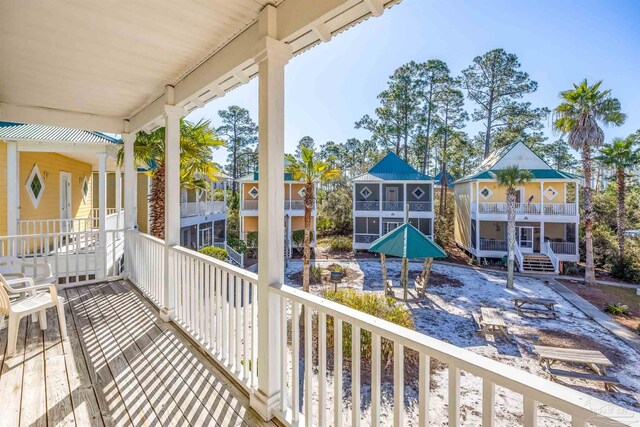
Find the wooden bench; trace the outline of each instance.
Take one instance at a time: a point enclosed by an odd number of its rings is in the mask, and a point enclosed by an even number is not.
[[[426,293],[426,283],[424,279],[421,275],[417,275],[415,281],[415,289],[419,298],[421,298],[425,297]]]
[[[508,329],[504,320],[497,309],[482,307],[480,310],[480,314],[472,313],[472,316],[478,328],[478,332],[485,336],[488,334],[492,334],[495,336],[496,333],[500,334],[505,337],[509,341],[511,341],[511,337],[508,332]]]
[[[534,352],[539,355],[539,364],[544,365],[552,380],[553,378],[561,376],[593,381],[603,381],[606,390],[610,390],[612,385],[620,383],[618,379],[607,375],[606,370],[608,366],[612,366],[612,362],[599,351],[595,350],[571,349],[543,346],[534,346]],[[563,370],[552,368],[552,365],[558,361],[586,366],[591,369],[594,373],[582,373]]]
[[[514,305],[517,312],[520,316],[524,312],[548,315],[552,316],[553,318],[557,318],[557,313],[555,310],[555,305],[559,304],[555,300],[542,298],[524,297],[513,298]],[[537,308],[533,306],[543,307],[541,308]]]

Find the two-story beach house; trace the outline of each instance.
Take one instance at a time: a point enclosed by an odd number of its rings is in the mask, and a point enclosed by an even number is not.
[[[534,178],[517,189],[516,221],[516,257],[520,271],[558,271],[562,261],[579,261],[578,242],[579,210],[578,205],[580,178],[573,174],[553,169],[522,142],[516,142],[493,153],[473,172],[455,182],[455,242],[472,256],[478,258],[501,258],[507,255],[507,215],[506,188],[499,185],[496,180],[496,171],[514,165],[529,170]]]
[[[284,244],[285,256],[291,257],[293,249],[300,249],[303,243],[304,219],[304,204],[303,199],[305,192],[305,184],[293,179],[290,173],[284,173],[284,190],[285,194],[284,207]],[[246,242],[248,247],[253,247],[257,244],[258,220],[259,184],[258,172],[256,172],[237,179],[240,190],[240,237]],[[316,239],[316,207],[314,206],[311,215],[312,219],[311,236],[311,247],[315,247]]]
[[[367,250],[373,241],[403,224],[406,218],[426,236],[433,236],[433,197],[434,179],[417,171],[393,152],[389,152],[386,156],[375,165],[365,174],[353,179],[353,249],[358,250]]]

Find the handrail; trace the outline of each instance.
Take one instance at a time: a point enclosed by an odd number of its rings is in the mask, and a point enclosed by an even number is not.
[[[543,245],[544,251],[541,251],[544,253],[548,256],[554,268],[554,271],[557,275],[559,272],[559,260],[552,247],[549,241],[545,241]]]
[[[518,261],[519,271],[522,272],[524,271],[524,267],[523,262],[524,264],[524,259],[523,254],[522,254],[518,245],[519,244],[514,244],[515,248],[514,250],[517,261]]]
[[[463,370],[492,384],[507,388],[524,396],[526,405],[527,401],[533,405],[534,417],[536,413],[535,401],[547,405],[571,415],[575,425],[582,425],[575,421],[620,426],[631,425],[640,421],[640,414],[617,406],[613,414],[604,415],[602,410],[612,407],[610,403],[491,359],[468,350],[392,323],[309,293],[284,285],[271,285],[269,291],[282,297],[281,305],[285,305],[287,300],[304,307],[306,319],[310,321],[312,314],[308,311],[315,311],[324,317],[331,316],[335,321],[346,322],[361,330],[365,330],[374,336],[376,341],[381,338],[392,341],[396,350],[402,352],[404,347],[417,351],[422,359],[432,357],[448,365],[451,380],[453,367],[454,377],[459,382],[459,370]],[[449,398],[459,399],[459,387],[455,396],[450,388]],[[420,365],[420,369],[430,370],[428,362]],[[359,369],[356,376],[352,381],[359,381]],[[285,418],[280,420],[288,424],[291,421]],[[293,377],[289,383],[295,383],[297,379]],[[313,415],[304,413],[305,418]],[[482,399],[492,399],[489,395]],[[282,380],[288,381],[285,375]],[[297,316],[294,309],[293,316]]]

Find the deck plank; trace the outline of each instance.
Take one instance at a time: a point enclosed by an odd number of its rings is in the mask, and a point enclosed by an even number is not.
[[[40,323],[31,321],[30,315],[22,319],[22,322],[27,322],[26,341],[26,345],[24,357],[24,369],[22,391],[21,413],[20,418],[20,426],[29,426],[38,427],[47,425],[46,404],[43,333],[40,329]]]
[[[134,373],[105,320],[101,316],[97,308],[91,301],[91,296],[87,287],[78,287],[77,291],[83,304],[83,308],[92,325],[99,344],[115,382],[134,425],[160,425],[161,421],[143,391],[143,387]]]
[[[23,320],[20,325],[19,330],[16,351],[12,357],[7,357],[5,352],[5,357],[0,378],[0,390],[2,393],[2,405],[0,405],[0,419],[8,426],[18,426],[20,422],[21,402],[23,382],[24,362],[24,357],[26,338],[27,320]]]
[[[134,293],[118,292],[108,284],[92,288],[93,293],[101,292],[106,304],[110,304],[111,309],[118,316],[118,320],[124,325],[140,347],[148,363],[157,372],[161,373],[161,379],[180,408],[185,417],[191,425],[208,425],[217,424],[202,400],[200,395],[195,393],[186,379],[190,372],[180,372],[172,362],[176,355],[163,352],[156,341],[161,335],[160,331],[150,322],[144,313],[139,310],[131,310],[130,308],[138,297]]]
[[[158,411],[162,424],[183,425],[188,424],[179,402],[180,397],[172,393],[171,387],[179,387],[181,383],[165,378],[167,372],[167,367],[150,360],[144,354],[143,350],[151,344],[142,336],[144,328],[142,325],[133,325],[138,330],[133,336],[125,321],[129,320],[119,318],[105,295],[100,290],[100,285],[89,288],[94,303],[99,309],[116,337],[125,357],[143,386],[146,396],[153,407],[162,408],[162,411]],[[130,309],[127,302],[121,299],[118,303],[131,315],[135,315],[135,311]]]
[[[66,368],[64,350],[60,333],[58,317],[56,313],[55,309],[47,309],[47,319],[48,327],[44,332],[45,375],[47,418],[47,426],[72,426],[76,424],[71,397],[71,392]]]
[[[71,312],[77,329],[78,341],[81,346],[87,362],[92,384],[96,391],[96,396],[106,425],[127,426],[132,424],[131,418],[103,353],[92,326],[85,312],[77,289],[68,289],[66,293]]]
[[[68,334],[68,338],[62,341],[65,364],[70,391],[70,397],[72,404],[74,415],[77,425],[85,426],[100,427],[105,425],[101,411],[100,403],[98,402],[97,389],[87,366],[87,355],[83,350],[82,344],[78,338],[78,333],[67,295],[64,292],[65,301],[65,318]],[[112,418],[108,417],[106,425],[110,427],[114,425]],[[104,404],[104,411],[108,413],[108,406],[105,399]]]

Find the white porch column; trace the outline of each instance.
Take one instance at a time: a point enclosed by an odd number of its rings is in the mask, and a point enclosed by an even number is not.
[[[16,142],[9,141],[7,144],[7,182],[7,197],[6,201],[7,205],[7,235],[14,236],[18,234],[19,206],[20,202],[19,165],[19,155]]]
[[[117,229],[119,229],[124,225],[120,223],[120,215],[122,208],[122,172],[120,166],[118,165],[115,170],[115,207],[117,222]]]
[[[545,243],[544,237],[545,229],[545,225],[544,221],[541,221],[540,224],[540,251],[543,252],[543,246]]]
[[[175,307],[175,294],[178,284],[178,277],[173,271],[169,248],[180,245],[180,202],[181,198],[180,175],[180,120],[186,113],[184,108],[173,106],[173,88],[167,85],[167,103],[164,114],[165,124],[165,242],[164,286],[162,306],[160,317],[165,321],[169,321],[173,315]]]
[[[260,11],[259,24],[259,32],[265,36],[257,47],[256,61],[259,66],[259,127],[258,164],[259,176],[258,259],[259,267],[257,304],[258,310],[258,386],[256,392],[251,395],[251,406],[266,420],[271,419],[280,397],[281,357],[281,339],[287,339],[280,336],[280,297],[268,291],[271,285],[280,286],[284,281],[284,81],[284,67],[292,55],[290,46],[277,40],[276,8],[270,5]]]
[[[125,229],[131,229],[136,228],[136,205],[137,201],[136,194],[137,183],[136,168],[134,157],[134,145],[136,138],[136,133],[126,133],[121,135],[124,145],[123,168],[124,166],[124,186],[125,190],[124,199],[124,225]]]
[[[98,208],[99,230],[99,244],[103,252],[103,256],[99,260],[101,268],[100,267],[101,278],[105,278],[107,275],[107,243],[106,236],[106,206],[107,202],[106,198],[107,190],[107,171],[106,169],[107,153],[97,153],[98,163]]]

